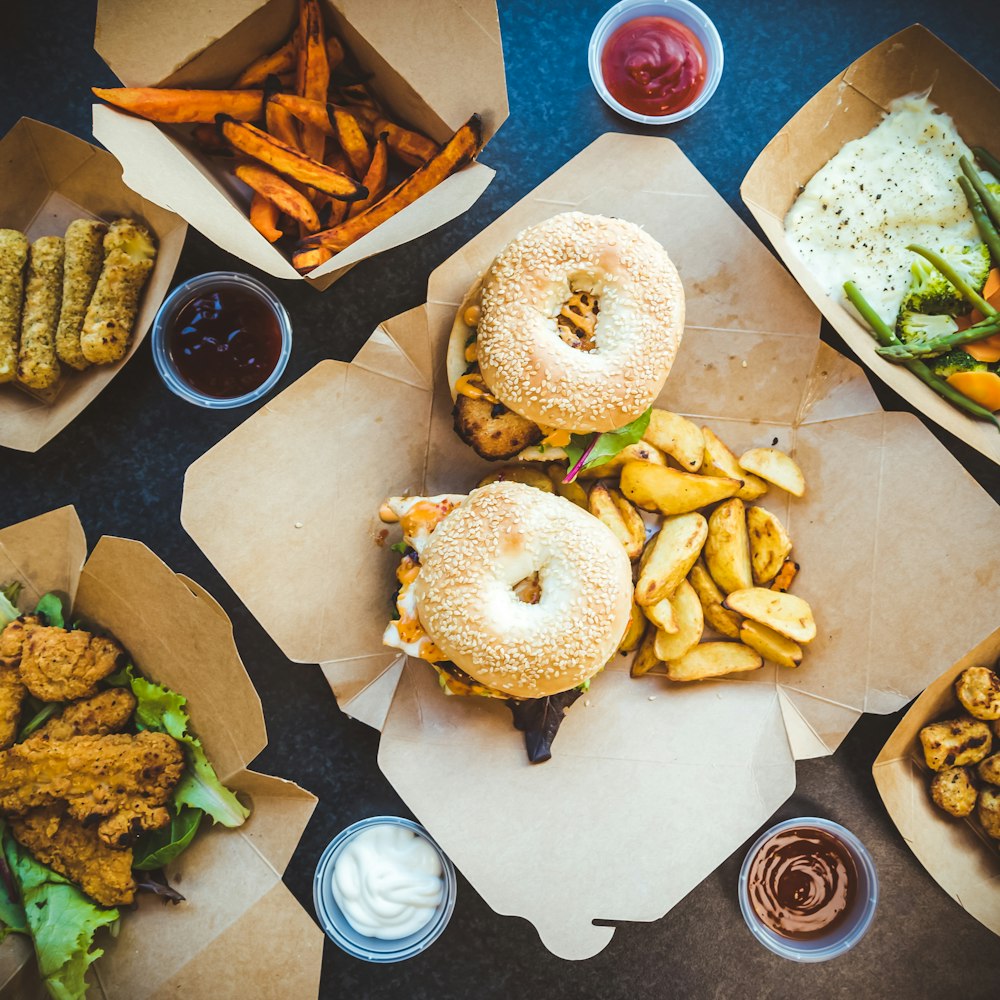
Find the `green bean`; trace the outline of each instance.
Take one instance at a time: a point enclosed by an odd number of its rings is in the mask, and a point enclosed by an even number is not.
[[[963,298],[986,317],[991,317],[996,314],[997,310],[969,285],[967,281],[957,273],[950,263],[936,252],[916,244],[910,244],[907,249],[920,255],[930,262],[956,289]]]
[[[984,148],[980,147],[973,147],[972,151],[975,156],[983,165],[988,170],[1000,181],[1000,161]]]
[[[879,346],[877,352],[890,361],[894,361],[931,356],[944,353],[956,347],[975,342],[1000,333],[1000,322],[992,319],[987,323],[981,323],[953,333],[939,336],[924,340],[917,340],[895,346]]]
[[[960,158],[961,167],[982,203],[991,220],[995,226],[1000,226],[1000,202],[993,195],[986,186],[978,172],[966,156]]]
[[[989,250],[994,264],[1000,264],[1000,233],[994,225],[968,177],[964,176],[958,177],[958,182],[965,196],[977,227],[982,238]]]
[[[934,374],[922,361],[911,359],[900,362],[910,371],[936,393],[958,409],[978,419],[991,422],[1000,430],[1000,422],[991,411],[975,402],[951,386],[948,382]],[[853,281],[846,281],[843,287],[847,297],[870,327],[869,331],[882,347],[902,346],[894,332],[878,315],[866,300]]]

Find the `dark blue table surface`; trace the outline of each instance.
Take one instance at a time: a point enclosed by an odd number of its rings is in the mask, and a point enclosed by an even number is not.
[[[400,966],[369,966],[326,948],[321,996],[433,1000],[528,997],[550,1000],[680,997],[997,997],[1000,991],[1000,942],[947,897],[913,857],[888,817],[873,784],[870,765],[900,716],[861,718],[835,756],[799,763],[797,791],[776,816],[824,814],[852,828],[871,849],[881,874],[882,896],[873,929],[853,952],[827,965],[799,966],[774,957],[754,943],[740,917],[734,892],[742,847],[659,922],[621,924],[608,949],[587,962],[569,963],[549,955],[526,920],[497,916],[462,879],[456,912],[444,937],[426,954]],[[271,742],[254,766],[295,780],[321,797],[319,806],[286,872],[286,882],[311,913],[311,875],[326,841],[347,824],[368,815],[409,812],[376,767],[377,732],[340,715],[318,668],[288,662],[184,532],[178,519],[183,473],[189,464],[247,417],[244,411],[213,413],[191,407],[168,393],[155,374],[149,351],[143,349],[102,395],[67,429],[33,456],[0,448],[0,523],[9,524],[64,504],[76,504],[92,545],[103,533],[143,539],[175,570],[195,578],[219,599],[233,620],[238,644],[263,702]],[[284,300],[296,330],[295,350],[281,385],[285,387],[325,357],[349,360],[381,320],[424,302],[427,277],[434,267],[604,131],[643,131],[611,113],[593,93],[585,65],[588,37],[608,0],[505,0],[500,5],[511,115],[482,157],[499,172],[489,190],[468,213],[434,233],[361,264],[324,294],[261,275]],[[739,183],[760,149],[806,100],[859,54],[910,23],[920,20],[995,81],[1000,67],[1000,15],[987,0],[704,1],[724,40],[727,66],[718,91],[704,111],[667,132],[747,223],[754,226],[738,195]],[[91,85],[114,86],[116,80],[92,49],[95,4],[75,0],[5,0],[0,31],[0,135],[25,114],[90,139]],[[177,269],[176,281],[207,270],[247,267],[191,230]],[[935,431],[994,498],[1000,500],[999,469],[945,433]],[[889,409],[907,408],[898,396],[876,383],[878,396]],[[583,857],[579,879],[602,877]],[[928,581],[929,605],[948,617]],[[656,838],[657,830],[636,829],[635,838]],[[825,327],[824,338],[843,349],[836,335]],[[215,995],[209,982],[194,1000]]]

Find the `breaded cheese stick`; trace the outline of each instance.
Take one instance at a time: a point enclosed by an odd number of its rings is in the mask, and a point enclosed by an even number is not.
[[[88,308],[81,335],[81,349],[84,357],[91,363],[111,363],[121,359],[128,348],[141,291],[153,267],[156,251],[152,235],[145,227],[131,219],[117,219],[110,227],[104,239],[104,262],[94,293]]]
[[[101,271],[104,257],[103,241],[109,227],[103,222],[85,219],[77,219],[69,224],[65,234],[65,257],[61,311],[56,336],[56,353],[62,362],[78,370],[83,370],[90,365],[80,349],[80,338],[84,319]]]
[[[9,229],[0,229],[0,383],[11,381],[16,377],[23,293],[23,273],[28,253],[28,240],[22,232]]]
[[[30,388],[45,389],[55,384],[61,372],[55,349],[55,336],[59,318],[62,290],[64,251],[64,240],[60,237],[41,237],[30,246],[28,273],[26,282],[17,375],[19,381]]]

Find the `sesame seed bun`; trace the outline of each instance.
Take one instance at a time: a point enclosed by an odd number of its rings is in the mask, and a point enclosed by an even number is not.
[[[667,377],[680,344],[684,322],[684,293],[677,271],[663,247],[638,226],[622,220],[575,212],[560,214],[522,231],[497,257],[481,280],[481,316],[478,328],[478,358],[485,384],[510,410],[542,425],[582,433],[616,429],[637,418],[655,401]],[[556,318],[572,292],[592,293],[599,302],[594,351],[572,348],[559,337]],[[462,319],[465,307],[476,298],[472,288],[456,320],[449,349],[448,371],[452,386],[465,367],[458,368],[457,341],[463,346],[471,332]]]
[[[572,689],[598,672],[613,656],[629,622],[632,595],[631,565],[622,544],[600,520],[561,497],[516,482],[498,482],[476,490],[433,531],[420,556],[421,568],[414,587],[419,621],[439,651],[478,682],[515,698],[538,698]],[[513,590],[515,585],[537,572],[541,591],[537,604],[522,602]]]

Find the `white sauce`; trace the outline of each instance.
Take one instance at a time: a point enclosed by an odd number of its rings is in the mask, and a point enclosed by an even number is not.
[[[338,856],[333,872],[332,887],[334,899],[348,921],[357,932],[373,938],[393,940],[409,937],[427,925],[444,897],[443,868],[438,854],[428,841],[405,827],[386,824],[367,828],[348,841]]]
[[[793,248],[835,301],[844,302],[843,283],[851,278],[886,323],[893,325],[910,282],[910,265],[916,258],[905,246],[916,241],[937,250],[952,244],[968,245],[982,242],[956,178],[962,174],[958,158],[971,155],[949,116],[936,110],[925,95],[910,95],[893,102],[885,119],[866,136],[849,142],[811,179],[786,216],[785,231]]]

